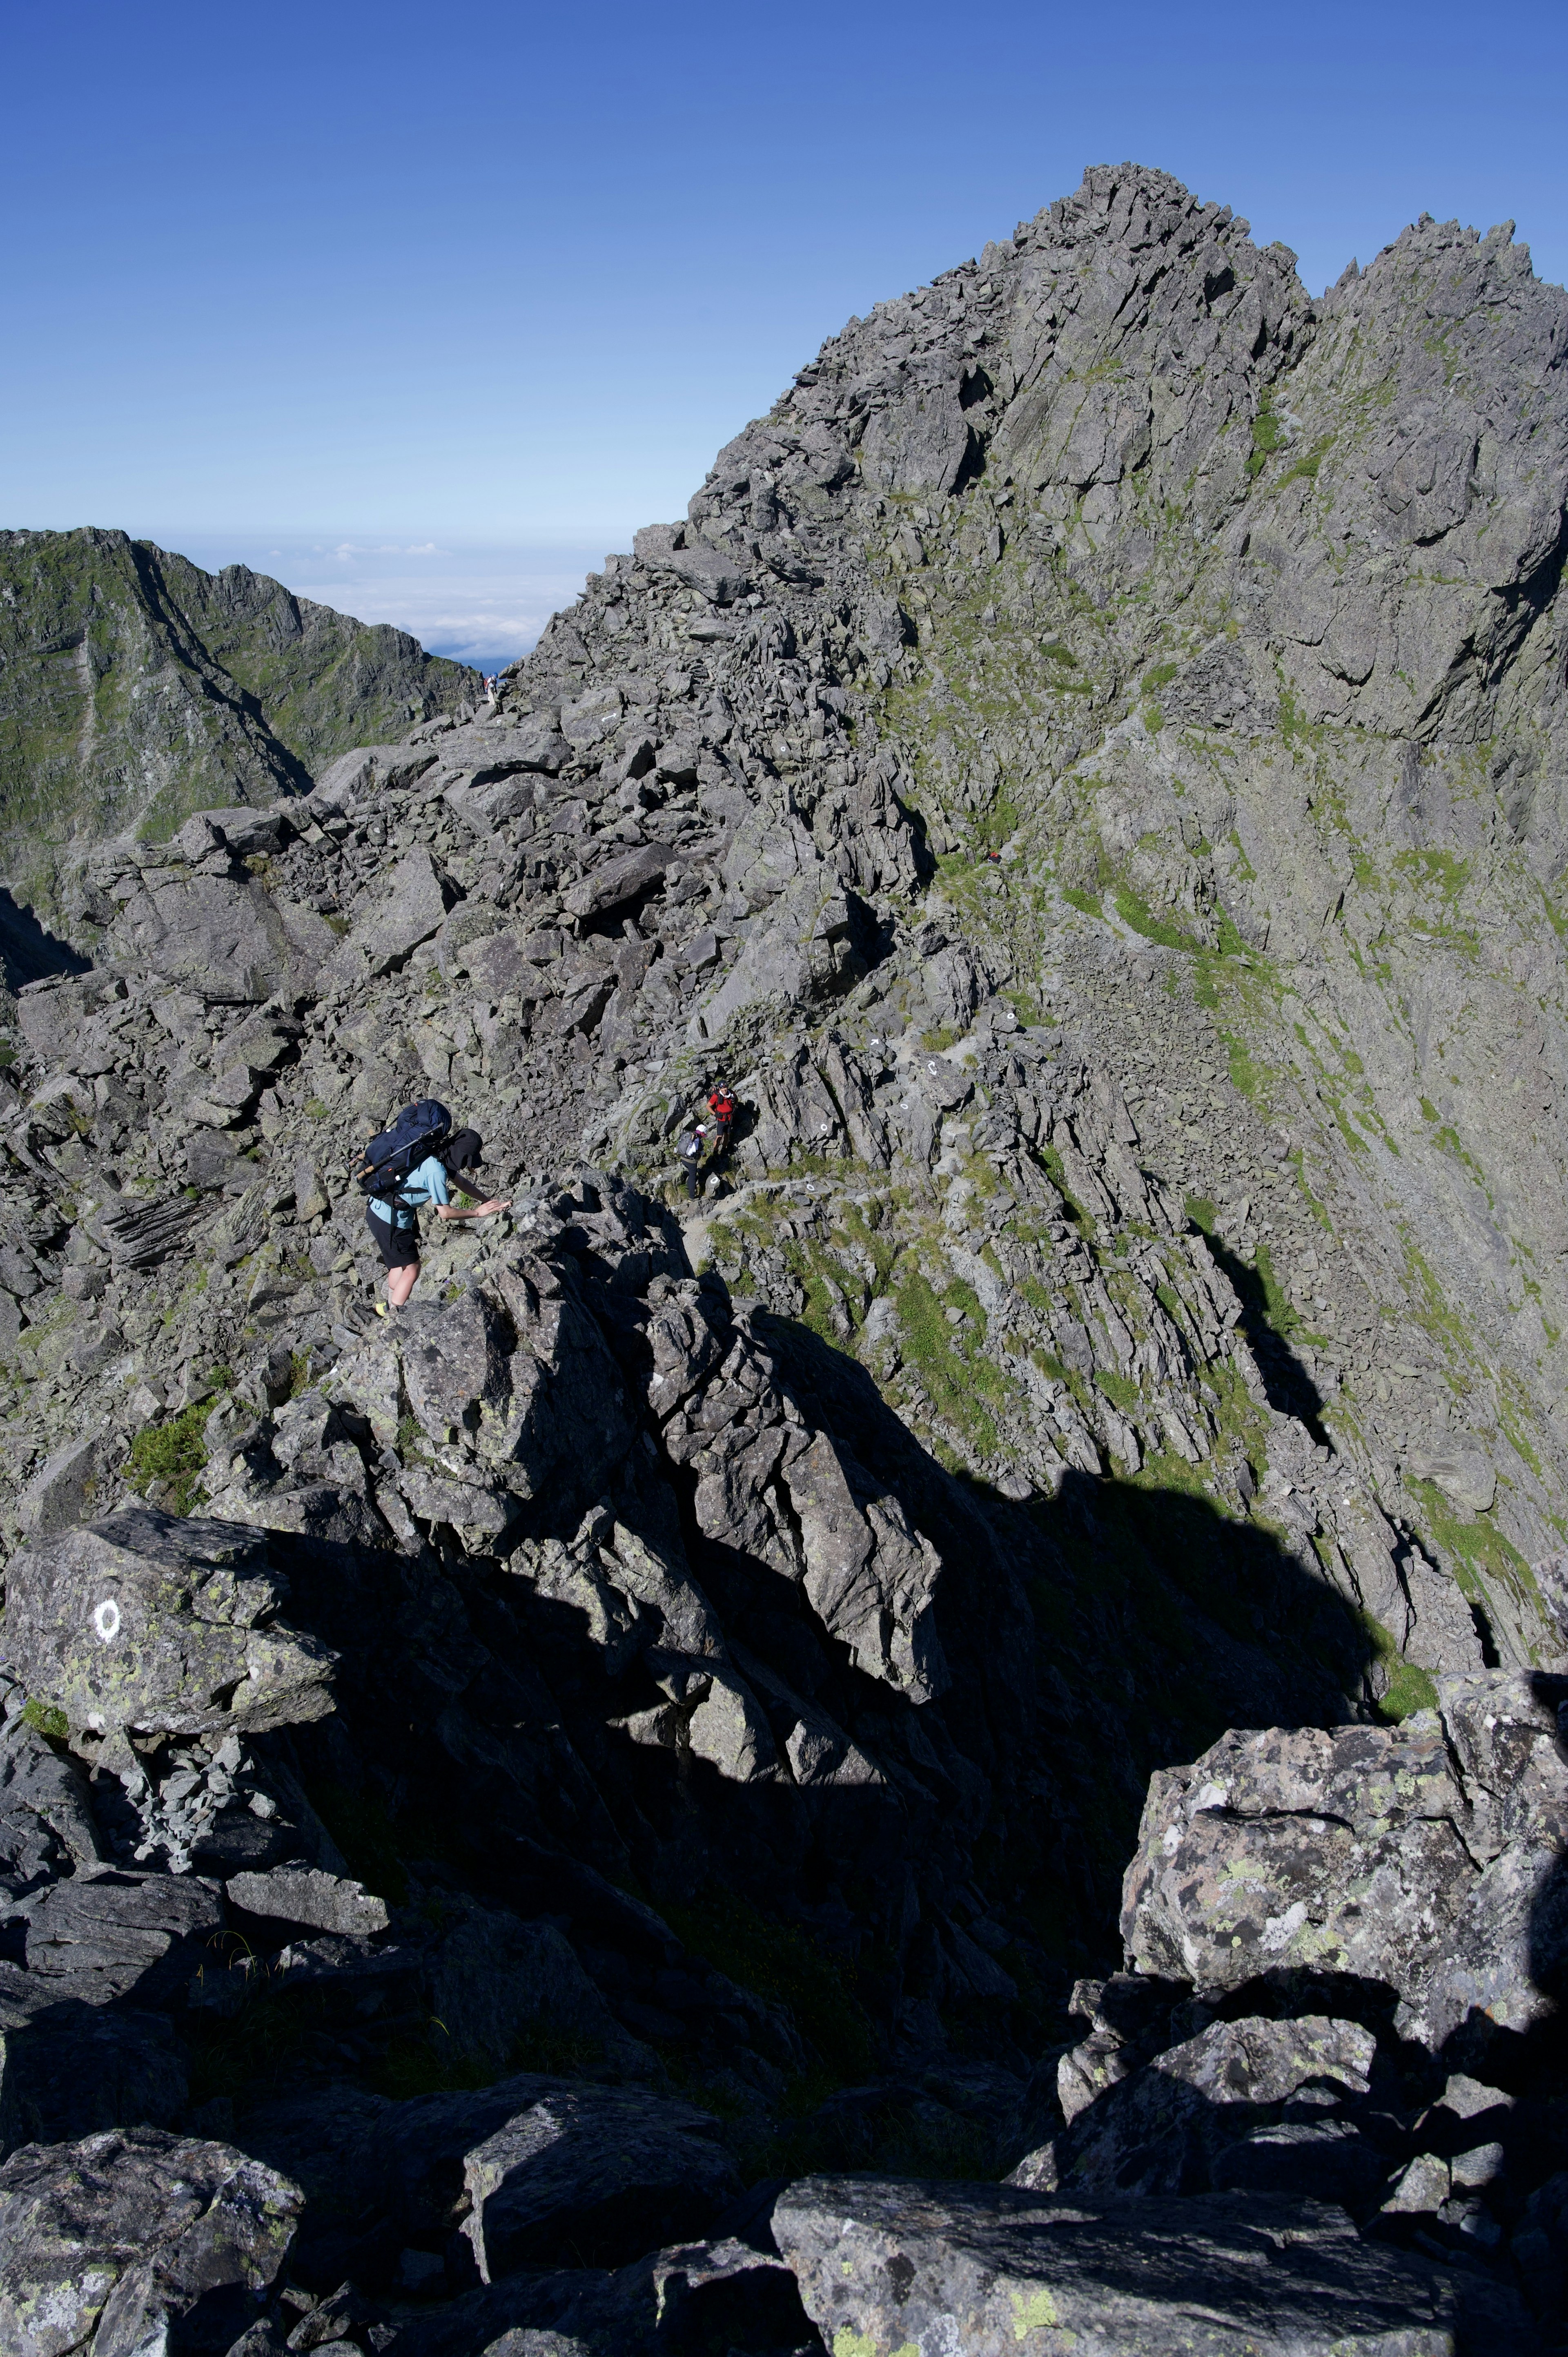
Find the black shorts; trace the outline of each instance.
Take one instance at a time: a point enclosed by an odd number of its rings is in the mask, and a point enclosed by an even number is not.
[[[383,1263],[389,1270],[418,1265],[421,1259],[418,1227],[398,1228],[389,1220],[380,1216],[372,1207],[367,1207],[367,1221]]]

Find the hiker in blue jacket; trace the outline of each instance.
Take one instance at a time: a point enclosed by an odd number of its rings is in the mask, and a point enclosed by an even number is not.
[[[410,1172],[390,1201],[371,1196],[367,1210],[368,1222],[387,1272],[387,1303],[376,1305],[378,1316],[406,1305],[421,1272],[417,1207],[430,1205],[443,1221],[479,1220],[510,1208],[510,1199],[477,1200],[471,1208],[456,1208],[450,1203],[449,1183],[454,1183],[467,1195],[478,1199],[481,1191],[467,1175],[478,1169],[483,1141],[472,1128],[456,1131],[441,1150],[427,1157]]]

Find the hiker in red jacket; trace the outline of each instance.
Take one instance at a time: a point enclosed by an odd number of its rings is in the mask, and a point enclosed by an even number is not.
[[[710,1168],[715,1166],[727,1155],[736,1111],[736,1102],[732,1093],[723,1082],[718,1082],[709,1095],[706,1102],[714,1122],[714,1140],[709,1159]]]

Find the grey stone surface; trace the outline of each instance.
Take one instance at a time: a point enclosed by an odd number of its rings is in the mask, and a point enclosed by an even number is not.
[[[24,2146],[71,2141],[131,2122],[167,2128],[185,2111],[189,2090],[188,2053],[166,2015],[127,2004],[84,2003],[77,1983],[63,1996],[59,1977],[19,1974],[11,1966],[0,1985],[0,2158]]]
[[[22,1533],[30,1539],[48,1539],[81,1520],[91,1509],[100,1469],[100,1437],[90,1434],[69,1442],[48,1458],[16,1501],[16,1518]]]
[[[1568,1763],[1560,1746],[1557,1705],[1568,1688],[1554,1677],[1484,1674],[1442,1680],[1438,1712],[1422,1712],[1397,1729],[1279,1730],[1229,1735],[1191,1767],[1155,1775],[1123,1891],[1122,1931],[1130,1962],[1140,1971],[1172,1973],[1219,1991],[1289,1967],[1360,1975],[1399,1993],[1402,2027],[1434,2049],[1475,2010],[1508,2029],[1525,2029],[1550,2012],[1564,1948],[1559,1865],[1568,1827]]]
[[[68,2145],[31,2146],[0,2165],[0,2340],[19,2357],[64,2357],[80,2349],[102,2357],[166,2345],[226,2350],[252,2320],[285,2258],[302,2202],[297,2188],[229,2147],[147,2129],[113,2131]]]
[[[558,1929],[549,1923],[525,1922],[498,1910],[475,1908],[445,1933],[428,1968],[426,1986],[431,2013],[443,2026],[444,2041],[464,2063],[504,2070],[522,2042],[531,2040],[575,2057],[575,2068],[607,2067],[656,2077],[660,2068],[651,2052],[626,2034]]]
[[[205,1957],[222,1921],[221,1904],[209,1886],[191,1877],[129,1874],[113,1869],[77,1874],[43,1890],[27,1910],[27,1972],[62,1996],[102,2006],[134,1994],[140,2003],[177,1996]]]
[[[103,1857],[103,1849],[85,1776],[77,1763],[62,1756],[18,1711],[0,1729],[0,1887],[12,1899],[32,1887],[74,1870],[91,1867]]]
[[[194,1522],[136,1507],[26,1550],[9,1567],[6,1633],[9,1656],[33,1695],[65,1714],[75,1741],[119,1760],[126,1731],[200,1733],[258,1729],[311,1718],[331,1709],[331,1653],[276,1619],[286,1590],[256,1532],[215,1522]]]
[[[1066,2132],[1020,2162],[1006,2181],[1036,2191],[1070,2197],[1188,2194],[1247,2181],[1247,2167],[1258,2165],[1251,2147],[1262,2138],[1330,2129],[1340,2137],[1330,2157],[1338,2168],[1338,2182],[1324,2183],[1324,2157],[1311,2148],[1299,2157],[1304,2180],[1292,2184],[1283,2169],[1287,2146],[1276,2144],[1276,2180],[1268,2190],[1350,2201],[1380,2186],[1384,2171],[1377,2155],[1360,2141],[1351,2123],[1323,2118],[1322,2107],[1367,2092],[1376,2040],[1359,2024],[1308,2015],[1290,2021],[1253,2018],[1219,2022],[1160,2054],[1085,2106]],[[1290,2117],[1291,2099],[1308,2088],[1312,2115]]]
[[[372,977],[392,971],[404,962],[410,952],[438,931],[456,894],[424,848],[407,851],[392,874],[384,898],[379,899],[357,922],[345,945],[346,973],[354,974],[353,952],[361,952],[365,969]]]
[[[1528,2344],[1529,2322],[1516,2294],[1499,2285],[1359,2240],[1345,2212],[1325,2204],[1233,2194],[1161,2201],[1047,2201],[1005,2187],[917,2184],[869,2178],[803,2179],[779,2199],[772,2229],[800,2285],[805,2309],[831,2348],[883,2352],[933,2342],[965,2357],[999,2357],[1022,2348],[1046,2350],[1070,2331],[1075,2348],[1138,2352],[1138,2357],[1252,2357],[1252,2352],[1328,2357],[1351,2347],[1466,2350]]]
[[[733,2162],[712,2135],[717,2124],[691,2106],[625,2090],[575,2088],[550,2093],[515,2115],[464,2156],[464,2181],[471,2207],[465,2226],[483,2281],[559,2259],[574,2249],[580,2263],[621,2264],[660,2244],[700,2233],[740,2187]]]
[[[263,1872],[246,1871],[231,1877],[225,1887],[231,1902],[253,1915],[276,1918],[329,1932],[369,1935],[388,1929],[386,1902],[364,1890],[360,1883],[309,1867],[278,1867]]]

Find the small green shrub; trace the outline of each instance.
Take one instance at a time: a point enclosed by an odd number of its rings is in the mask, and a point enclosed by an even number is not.
[[[1246,473],[1253,480],[1261,473],[1269,457],[1283,447],[1284,436],[1280,420],[1266,399],[1252,423],[1251,450],[1246,465]]]
[[[199,1491],[201,1474],[208,1459],[203,1430],[211,1410],[210,1400],[204,1399],[192,1404],[171,1420],[145,1427],[133,1440],[124,1470],[131,1486],[145,1497],[157,1484],[166,1485],[171,1494],[163,1501],[176,1514],[188,1514]]]
[[[1377,1706],[1380,1720],[1388,1725],[1398,1724],[1420,1710],[1435,1707],[1437,1696],[1434,1682],[1427,1671],[1403,1658],[1391,1633],[1369,1614],[1360,1615],[1363,1628],[1376,1657],[1382,1664],[1388,1679],[1386,1689]]]
[[[45,1704],[35,1698],[29,1698],[24,1706],[21,1716],[25,1723],[52,1741],[66,1741],[69,1737],[69,1723],[63,1711],[57,1706]]]

